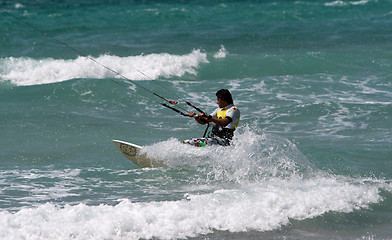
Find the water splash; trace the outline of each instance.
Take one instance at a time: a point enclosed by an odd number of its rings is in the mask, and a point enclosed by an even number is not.
[[[197,171],[203,172],[208,180],[234,182],[238,183],[243,182],[257,182],[272,178],[289,178],[295,176],[302,176],[309,173],[314,168],[305,156],[289,140],[279,136],[263,132],[258,133],[248,126],[239,130],[229,147],[216,146],[200,148],[182,144],[175,138],[149,146],[144,149],[147,153],[149,157],[162,159],[170,167],[176,168],[180,167],[197,168]]]

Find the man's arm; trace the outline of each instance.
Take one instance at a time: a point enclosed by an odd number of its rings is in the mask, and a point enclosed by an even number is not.
[[[224,127],[228,125],[232,120],[230,117],[227,117],[223,119],[220,119],[215,117],[211,117],[209,121],[210,122],[214,122],[216,125]]]
[[[224,127],[228,125],[233,120],[229,117],[227,117],[223,119],[215,118],[217,117],[212,117],[211,115],[207,115],[202,113],[198,114],[193,113],[195,112],[191,112],[187,115],[190,117],[194,117],[196,121],[200,124],[206,124],[210,122],[214,122],[216,125]]]
[[[201,124],[205,124],[211,122],[215,123],[216,125],[224,127],[228,125],[232,120],[230,117],[227,117],[223,119],[220,119],[216,117],[212,117],[211,115],[201,114],[203,113],[199,114],[198,114],[196,118],[195,118],[197,122],[198,122]]]
[[[187,115],[190,117],[196,118],[194,119],[200,124],[206,124],[210,122],[204,117],[203,118],[203,114],[197,114],[199,115],[195,114],[197,113],[191,112]],[[208,116],[206,115],[204,114],[204,116]]]

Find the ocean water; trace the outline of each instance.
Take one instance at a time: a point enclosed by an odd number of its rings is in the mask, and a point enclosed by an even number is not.
[[[309,1],[112,1],[97,0],[77,1],[22,0],[17,1],[6,0],[0,2],[0,239],[312,239],[392,239],[392,4],[391,0]],[[182,112],[194,111],[183,102],[188,101],[207,112],[212,112],[217,106],[215,92],[225,87],[232,92],[235,104],[241,111],[241,121],[231,146],[198,148],[181,144],[182,140],[203,135],[205,127],[161,105],[162,100],[149,91],[178,102]],[[167,166],[160,168],[141,169],[125,158],[112,143],[114,138],[142,145],[148,156],[161,159]]]

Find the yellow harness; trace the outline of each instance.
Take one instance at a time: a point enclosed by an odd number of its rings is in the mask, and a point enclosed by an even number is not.
[[[226,118],[226,114],[228,109],[220,109],[222,110],[218,111],[217,116],[218,119],[224,119]],[[238,118],[238,120],[231,129],[234,129],[232,130],[236,129],[237,125],[238,127],[239,120]]]

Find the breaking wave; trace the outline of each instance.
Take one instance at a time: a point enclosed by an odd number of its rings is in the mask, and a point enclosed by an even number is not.
[[[51,58],[41,59],[34,59],[27,57],[22,57],[18,58],[10,57],[0,59],[0,81],[8,81],[18,86],[39,85],[60,82],[77,78],[118,78],[118,75],[93,61],[96,61],[109,68],[132,80],[140,80],[176,77],[180,77],[186,74],[196,75],[198,66],[203,63],[208,63],[207,54],[199,50],[194,50],[190,53],[185,55],[173,55],[166,53],[121,57],[109,55],[103,55],[96,58],[90,57],[79,57],[75,59],[55,59]]]

